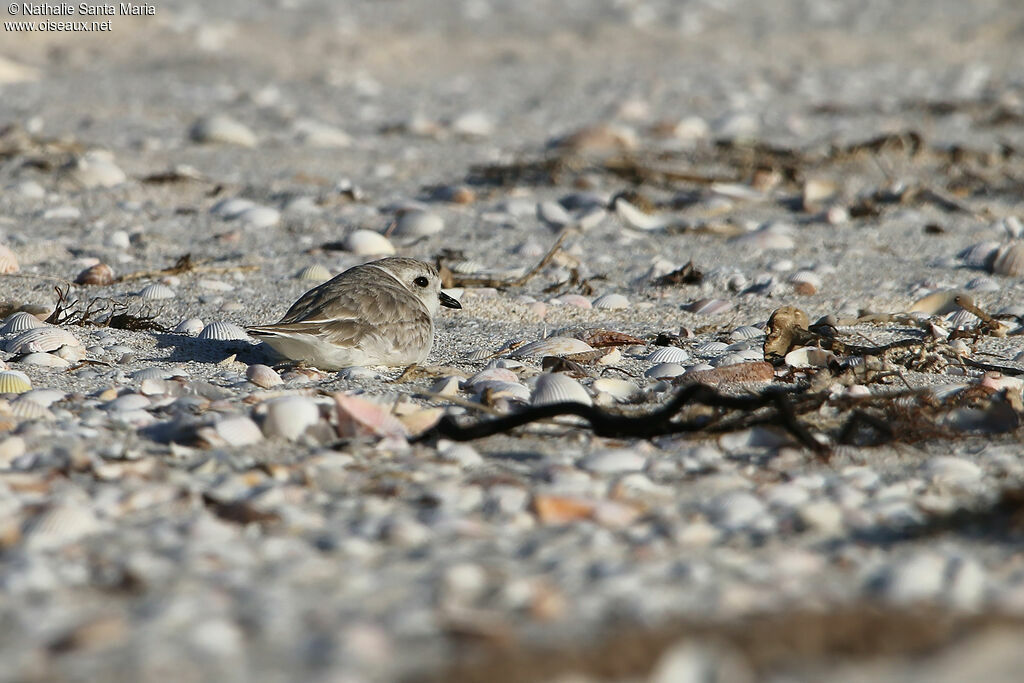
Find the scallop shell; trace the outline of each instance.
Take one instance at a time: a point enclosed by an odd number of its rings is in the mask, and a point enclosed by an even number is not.
[[[10,370],[5,371],[0,371],[0,394],[16,393],[19,394],[27,392],[32,388],[31,381],[26,374],[18,371]]]
[[[10,404],[9,413],[11,416],[21,420],[52,420],[55,416],[47,407],[38,402],[31,400],[24,400],[25,393],[19,399],[14,401]]]
[[[1001,247],[996,253],[995,257],[991,265],[991,271],[996,274],[1017,277],[1024,275],[1024,242],[1014,242]]]
[[[153,366],[155,367],[147,367],[134,372],[130,375],[133,380],[140,381],[151,379],[166,379],[176,375],[173,371]]]
[[[246,377],[248,381],[262,388],[268,388],[282,384],[283,381],[278,373],[269,366],[262,364],[254,364],[247,367],[246,372]]]
[[[471,390],[476,390],[481,383],[498,381],[503,382],[518,382],[519,378],[515,373],[508,369],[496,367],[488,367],[475,374],[465,381],[465,386]]]
[[[524,402],[530,400],[531,393],[529,388],[518,382],[513,382],[497,380],[486,380],[477,383],[474,387],[474,392],[481,395],[487,394],[491,400],[502,399],[523,401]]]
[[[174,332],[181,334],[196,335],[201,333],[205,326],[202,320],[198,318],[190,318],[181,321],[174,329]]]
[[[244,329],[235,324],[221,321],[215,321],[206,325],[198,335],[198,339],[223,341],[236,340],[250,340]]]
[[[48,326],[48,324],[40,320],[35,316],[29,313],[23,311],[19,311],[12,314],[6,318],[0,330],[0,334],[17,334],[31,329],[35,329]]]
[[[14,252],[4,245],[0,245],[0,274],[11,274],[19,272],[20,268],[18,260]]]
[[[645,372],[645,376],[654,379],[671,378],[679,376],[685,373],[687,368],[680,364],[675,362],[662,362],[652,367]]]
[[[592,405],[591,397],[583,386],[578,382],[563,374],[557,373],[544,373],[537,378],[531,398],[531,405],[543,405],[567,402],[580,403],[587,405]]]
[[[626,226],[633,229],[645,231],[653,231],[665,229],[672,221],[668,217],[655,214],[648,214],[619,196],[615,201],[613,207],[615,212]]]
[[[237,218],[245,212],[257,206],[253,201],[243,198],[227,198],[219,201],[211,207],[210,213],[219,217],[225,220],[232,220]]]
[[[759,349],[747,348],[718,357],[712,363],[717,367],[722,367],[756,361],[764,361],[763,351]]]
[[[698,353],[704,355],[710,355],[723,353],[729,349],[729,345],[723,342],[715,341],[709,341],[696,346],[694,350]]]
[[[734,307],[732,301],[714,298],[708,298],[704,299],[699,299],[683,308],[693,313],[703,315],[712,315],[729,311]]]
[[[432,212],[416,209],[401,211],[395,221],[395,234],[406,237],[419,237],[430,236],[442,232],[445,226],[444,221],[440,216]]]
[[[487,349],[476,349],[466,353],[464,357],[467,361],[476,362],[487,360],[494,357],[495,353],[494,351]]]
[[[624,309],[630,306],[628,298],[620,294],[608,294],[595,298],[592,303],[592,307],[596,309]]]
[[[655,363],[681,363],[690,359],[690,354],[685,350],[681,348],[672,346],[658,347],[646,357],[646,360]]]
[[[987,241],[975,244],[959,252],[958,257],[969,267],[988,269],[991,267],[993,262],[1000,247],[1000,243],[993,241]]]
[[[50,353],[40,352],[34,352],[20,358],[19,362],[28,365],[64,369],[68,368],[71,364],[69,361]]]
[[[371,436],[405,438],[409,434],[404,425],[385,407],[373,401],[352,394],[336,393],[334,396],[337,408],[338,426],[339,437]]]
[[[820,275],[814,271],[806,270],[799,270],[790,275],[788,279],[790,283],[808,285],[814,288],[816,291],[821,289],[823,281]]]
[[[508,355],[512,357],[564,356],[594,351],[593,347],[578,339],[567,337],[548,337],[548,338],[531,343],[518,348]]]
[[[198,119],[194,122],[189,131],[189,137],[194,141],[200,143],[222,143],[233,144],[246,147],[254,147],[257,141],[255,134],[247,127],[239,122],[225,115],[215,114]]]
[[[175,298],[177,293],[170,287],[161,283],[154,283],[145,287],[139,291],[138,296],[147,300],[159,300]]]
[[[370,230],[360,229],[352,232],[345,238],[343,243],[346,250],[359,255],[390,255],[395,253],[395,248],[384,235]]]
[[[5,350],[11,353],[18,354],[38,352],[48,352],[53,351],[63,346],[80,346],[79,340],[71,333],[60,328],[48,325],[44,327],[30,329],[18,334],[6,343]]]
[[[263,433],[268,438],[280,437],[290,441],[298,440],[309,427],[317,424],[321,418],[319,408],[313,399],[303,396],[284,396],[265,403],[267,412],[262,424]]]
[[[331,279],[332,274],[326,267],[321,264],[310,264],[301,269],[296,275],[297,279],[315,282],[323,282]]]
[[[102,286],[112,284],[116,279],[113,271],[110,266],[104,263],[98,263],[81,271],[76,277],[75,281],[77,284]]]
[[[731,334],[731,338],[738,340],[747,340],[756,339],[765,336],[765,331],[757,327],[751,326],[742,326],[735,329]]]
[[[981,321],[976,315],[962,308],[946,316],[945,319],[949,324],[951,329],[963,329],[976,326]]]
[[[263,439],[262,432],[252,419],[245,415],[232,415],[221,419],[214,426],[214,434],[230,446],[244,446],[256,443]]]

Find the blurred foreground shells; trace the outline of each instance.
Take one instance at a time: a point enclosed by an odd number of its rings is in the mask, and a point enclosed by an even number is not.
[[[995,255],[991,265],[991,272],[996,274],[1014,277],[1018,277],[1024,275],[1024,242],[1013,242],[999,248]]]
[[[189,131],[189,136],[193,141],[201,143],[222,143],[233,144],[246,147],[254,147],[257,141],[255,134],[247,127],[235,120],[225,115],[215,115],[203,117],[195,121]]]
[[[20,268],[18,260],[15,254],[7,247],[3,245],[0,245],[0,274],[11,274],[19,272]]]
[[[0,371],[0,394],[20,394],[31,390],[32,386],[31,381],[26,374],[18,371],[10,370]]]
[[[54,351],[64,346],[80,346],[80,342],[72,333],[57,327],[47,325],[47,326],[30,329],[20,333],[6,343],[5,350],[10,353],[17,354]]]
[[[261,364],[249,365],[246,371],[246,376],[247,380],[254,384],[263,388],[267,388],[279,385],[283,383],[283,381],[278,373],[269,366]]]
[[[286,396],[266,402],[266,414],[262,426],[264,435],[269,438],[282,438],[293,441],[298,439],[308,428],[318,423],[320,418],[319,409],[316,403],[313,399],[303,396]]]
[[[536,405],[543,405],[567,402],[580,403],[591,406],[592,401],[586,389],[578,382],[564,374],[558,373],[546,373],[538,376],[531,398],[531,404]]]
[[[232,323],[220,321],[215,321],[206,325],[198,335],[199,339],[224,341],[235,340],[249,340],[248,334],[239,326]]]
[[[81,271],[76,277],[75,282],[78,284],[102,286],[112,284],[116,279],[113,271],[110,266],[104,263],[98,263]]]
[[[113,161],[112,155],[101,151],[91,151],[76,159],[63,169],[67,177],[78,186],[88,189],[114,187],[126,181],[127,175]]]
[[[374,436],[381,437],[396,437],[405,438],[408,434],[404,424],[385,407],[373,401],[352,394],[338,393],[334,395],[337,411],[339,436],[344,437]]]

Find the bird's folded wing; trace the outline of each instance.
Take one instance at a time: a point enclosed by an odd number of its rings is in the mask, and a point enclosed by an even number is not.
[[[302,321],[291,323],[279,323],[247,328],[255,336],[293,336],[306,335],[317,338],[319,341],[346,348],[360,347],[366,349],[374,349],[381,353],[389,354],[395,351],[428,347],[432,341],[433,331],[429,315],[423,312],[405,319],[375,325],[365,321],[350,319],[325,322],[313,321]]]
[[[355,320],[371,323],[383,323],[413,320],[426,313],[421,302],[397,285],[379,284],[346,283],[346,286],[332,286],[332,280],[304,294],[292,305],[278,324],[306,322],[322,324],[337,321]]]

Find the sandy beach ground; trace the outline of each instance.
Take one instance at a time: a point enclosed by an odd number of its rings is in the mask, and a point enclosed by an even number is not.
[[[268,1],[137,5],[12,3],[0,15],[0,349],[0,680],[479,681],[1016,680],[1024,615],[1024,468],[1019,441],[1024,363],[1024,9],[1017,0],[883,2],[710,0],[347,2]],[[284,365],[238,328],[277,320],[302,292],[349,267],[391,252],[439,264],[462,311],[443,310],[427,366],[326,372]],[[431,425],[444,413],[464,426],[562,399],[594,404],[597,418],[532,422],[463,442]],[[712,397],[646,434],[612,429],[615,415],[648,416],[694,379],[714,388]],[[778,308],[798,307],[807,318],[800,329],[767,324]]]

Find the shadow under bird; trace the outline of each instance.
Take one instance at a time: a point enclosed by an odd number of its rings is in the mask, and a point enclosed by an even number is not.
[[[355,366],[401,366],[422,363],[431,351],[435,328],[434,321],[442,306],[460,310],[461,303],[441,291],[440,275],[432,265],[411,258],[391,257],[352,267],[330,280],[306,292],[293,304],[279,322],[246,328],[251,335],[262,340],[288,359],[300,361],[324,370],[335,370]]]

